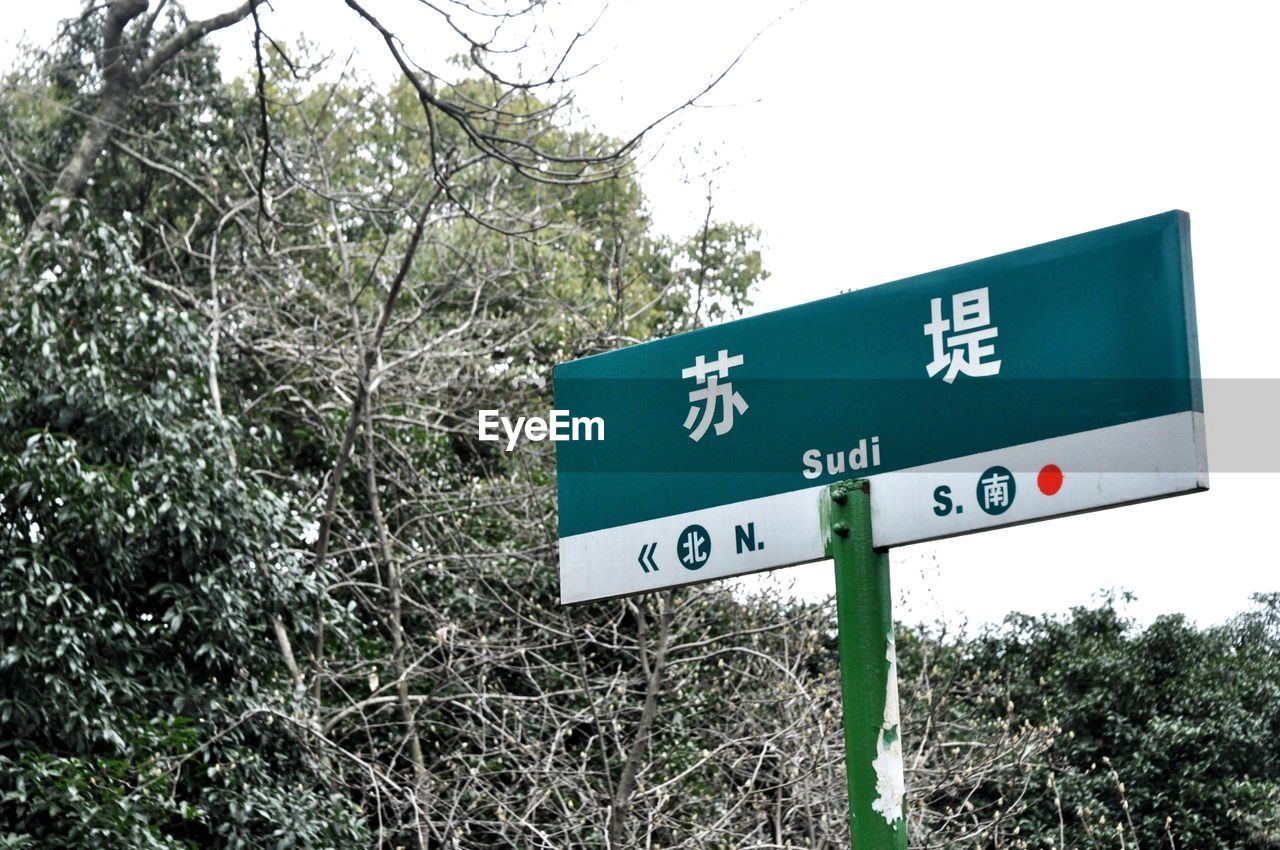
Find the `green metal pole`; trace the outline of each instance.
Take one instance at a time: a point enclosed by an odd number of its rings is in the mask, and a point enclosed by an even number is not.
[[[902,747],[900,737],[896,659],[892,616],[888,555],[873,550],[871,532],[870,482],[859,480],[831,485],[822,504],[828,555],[834,559],[848,793],[850,805],[851,847],[855,850],[906,850],[906,834]]]

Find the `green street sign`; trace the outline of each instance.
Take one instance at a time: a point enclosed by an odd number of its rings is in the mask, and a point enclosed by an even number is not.
[[[556,408],[603,420],[605,440],[558,443],[561,598],[581,602],[818,560],[825,556],[817,502],[824,485],[854,477],[871,479],[873,543],[883,548],[1208,488],[1187,213],[1174,211],[934,272],[559,365],[554,372]]]

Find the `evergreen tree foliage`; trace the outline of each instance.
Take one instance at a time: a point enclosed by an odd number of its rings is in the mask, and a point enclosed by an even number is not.
[[[327,846],[365,836],[355,803],[332,794],[298,738],[305,736],[285,701],[270,623],[279,615],[305,634],[309,620],[299,614],[327,604],[324,575],[310,568],[300,553],[305,516],[292,493],[274,490],[237,462],[232,446],[247,454],[272,435],[246,435],[233,420],[217,417],[209,401],[205,371],[207,341],[195,317],[148,292],[132,234],[114,230],[79,204],[68,204],[61,236],[45,236],[20,275],[9,256],[0,261],[0,327],[0,647],[0,837],[8,846],[77,847]]]

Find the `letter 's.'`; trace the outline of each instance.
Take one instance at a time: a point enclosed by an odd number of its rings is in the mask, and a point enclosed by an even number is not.
[[[803,462],[806,468],[803,473],[805,478],[812,479],[821,476],[822,472],[821,454],[818,449],[812,449],[807,451],[803,455]]]
[[[572,422],[573,440],[592,440],[603,441],[605,437],[603,417],[574,417]]]
[[[498,441],[499,437],[495,430],[498,423],[499,413],[497,410],[485,410],[483,409],[478,411],[478,439],[481,441]]]

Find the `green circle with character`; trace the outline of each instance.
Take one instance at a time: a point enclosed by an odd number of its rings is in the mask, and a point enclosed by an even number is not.
[[[681,532],[676,547],[678,560],[687,570],[696,570],[704,566],[709,559],[711,551],[711,542],[709,534],[704,527],[695,524],[689,526]]]
[[[976,491],[978,505],[989,515],[1000,515],[1009,509],[1013,503],[1016,493],[1016,484],[1013,474],[1004,466],[993,466],[979,476]]]

